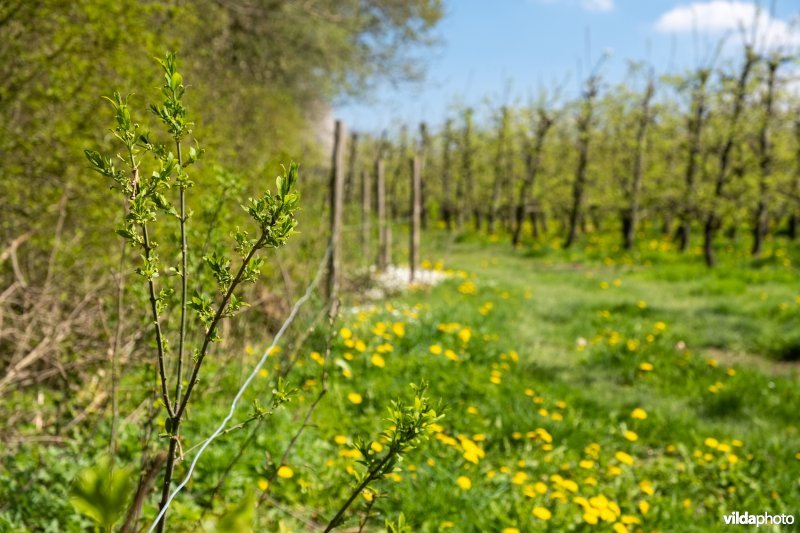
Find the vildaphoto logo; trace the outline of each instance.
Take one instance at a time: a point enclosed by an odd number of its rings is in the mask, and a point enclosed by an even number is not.
[[[754,525],[759,528],[762,525],[790,525],[794,524],[795,520],[793,515],[781,514],[772,515],[768,513],[756,514],[751,514],[748,512],[741,513],[736,511],[722,517],[726,525]]]

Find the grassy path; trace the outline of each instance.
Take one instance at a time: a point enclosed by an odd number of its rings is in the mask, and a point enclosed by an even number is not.
[[[391,301],[388,307],[359,313],[348,323],[345,350],[352,350],[348,376],[335,382],[334,395],[341,399],[338,407],[354,414],[346,430],[338,426],[341,442],[369,426],[379,408],[408,383],[424,377],[447,406],[445,419],[428,449],[384,487],[388,495],[377,506],[390,516],[402,509],[416,530],[500,531],[579,530],[593,526],[606,530],[724,530],[723,515],[735,511],[793,513],[799,512],[800,444],[796,421],[800,406],[796,365],[771,361],[773,355],[790,353],[798,332],[799,301],[789,273],[782,268],[736,269],[709,273],[688,259],[647,267],[612,263],[608,258],[575,261],[564,254],[539,259],[482,242],[436,248],[457,277],[435,288],[417,291]],[[360,394],[358,405],[348,405],[348,393]]]

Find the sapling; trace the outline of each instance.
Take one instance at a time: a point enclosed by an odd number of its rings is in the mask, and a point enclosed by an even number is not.
[[[117,92],[109,100],[115,112],[116,125],[112,132],[125,149],[113,159],[92,150],[85,150],[86,156],[95,170],[113,181],[113,186],[126,200],[126,215],[117,232],[130,246],[141,251],[141,263],[136,272],[146,283],[149,303],[148,308],[155,338],[155,361],[159,378],[161,406],[165,412],[165,437],[169,440],[160,507],[165,506],[169,496],[173,471],[180,446],[180,428],[199,379],[200,369],[213,344],[219,340],[218,327],[223,319],[234,317],[246,304],[241,298],[242,284],[257,282],[263,262],[260,252],[267,248],[277,248],[285,244],[295,228],[299,196],[295,189],[299,169],[293,162],[276,181],[277,190],[251,199],[243,207],[256,224],[254,236],[239,227],[233,234],[235,255],[229,256],[215,252],[201,257],[214,278],[213,289],[193,279],[196,290],[190,296],[189,288],[191,250],[187,241],[187,226],[192,217],[187,205],[187,191],[195,185],[186,170],[199,161],[204,151],[195,144],[184,158],[184,143],[192,128],[183,100],[185,88],[174,54],[170,53],[160,63],[164,74],[163,103],[150,107],[170,137],[173,149],[157,142],[132,119],[128,98]],[[169,221],[177,222],[180,232],[180,264],[171,266],[161,261],[157,253],[159,245],[154,236],[156,229],[166,232]],[[180,307],[177,331],[166,331],[166,319],[176,289],[170,279],[163,279],[161,274],[172,274],[177,280],[177,301]],[[174,371],[168,373],[167,360],[172,354],[168,340],[170,336],[177,337]],[[196,319],[193,324],[186,320],[188,311],[193,311]],[[164,531],[165,513],[158,524],[158,531]],[[155,169],[149,174],[143,171],[146,165]],[[195,344],[189,359],[190,343]],[[285,391],[278,391],[277,397],[283,397]],[[169,196],[177,196],[177,204]]]

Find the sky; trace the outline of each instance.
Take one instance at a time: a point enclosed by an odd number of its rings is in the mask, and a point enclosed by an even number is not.
[[[600,71],[609,86],[626,79],[629,61],[647,61],[658,74],[675,73],[708,63],[722,37],[726,44],[718,64],[741,53],[741,26],[751,27],[757,19],[758,46],[762,49],[800,49],[800,0],[566,0],[444,0],[445,15],[437,30],[438,44],[419,55],[427,72],[422,83],[404,83],[397,87],[381,83],[364,99],[340,101],[334,107],[334,116],[344,121],[350,129],[376,134],[384,130],[392,131],[401,123],[412,125],[425,121],[435,127],[442,123],[454,104],[481,107],[528,102],[543,90],[559,89],[563,98],[579,95],[580,82],[601,57],[606,56]]]

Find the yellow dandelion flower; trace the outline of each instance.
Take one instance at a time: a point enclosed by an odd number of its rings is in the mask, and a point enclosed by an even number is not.
[[[460,339],[463,344],[467,344],[470,340],[472,335],[472,333],[470,329],[465,327],[460,330],[458,334],[459,339]]]
[[[638,436],[635,432],[629,430],[624,432],[624,433],[623,437],[629,441],[633,442],[637,441],[639,437]]]
[[[277,476],[281,478],[286,479],[292,478],[294,474],[293,470],[289,467],[285,465],[279,468],[277,472]]]
[[[507,527],[502,530],[502,533],[520,533],[520,531],[518,528],[514,527]]]
[[[518,472],[512,477],[511,482],[514,484],[518,485],[522,485],[527,481],[528,477],[528,475],[524,472]]]
[[[269,486],[269,482],[265,479],[263,478],[259,478],[258,483],[259,490],[263,491],[267,490]]]
[[[643,420],[647,418],[647,413],[644,409],[640,408],[635,408],[631,413],[631,418],[641,420]]]
[[[354,346],[355,350],[359,352],[364,352],[366,349],[366,344],[361,340],[356,340]]]
[[[342,338],[346,340],[351,338],[352,336],[352,332],[349,328],[345,327],[344,327],[340,329],[339,334]]]
[[[648,495],[653,495],[654,493],[654,488],[651,482],[646,480],[644,480],[639,483],[639,487],[641,491]]]
[[[710,358],[706,360],[709,367],[716,367],[718,366],[718,362],[717,360],[713,358]]]
[[[613,530],[617,533],[628,533],[628,529],[625,525],[620,522],[618,522],[613,525]]]
[[[383,450],[383,445],[378,442],[373,442],[370,446],[370,447],[375,453],[379,453]]]
[[[341,445],[343,445],[347,443],[347,437],[343,435],[336,435],[334,438],[335,443]]]
[[[645,372],[649,372],[653,370],[654,368],[653,364],[648,362],[644,362],[639,365],[640,370],[644,371]]]
[[[718,440],[712,437],[709,437],[704,440],[704,444],[708,447],[715,449],[719,446],[719,444]]]
[[[533,508],[532,514],[539,519],[544,521],[548,521],[552,517],[552,513],[546,508],[537,506]]]
[[[638,505],[639,511],[640,509],[641,514],[645,515],[649,513],[650,508],[650,504],[646,501],[645,500],[641,500]]]
[[[363,399],[361,395],[360,394],[355,392],[350,392],[347,397],[350,402],[357,405],[362,403]]]
[[[380,355],[376,353],[371,355],[371,363],[375,366],[380,368],[384,368],[385,366],[385,362],[384,358]]]
[[[399,337],[403,337],[405,334],[405,324],[403,323],[394,323],[392,326],[392,330],[395,336]]]
[[[442,354],[443,350],[441,346],[442,345],[436,344],[435,345],[431,345],[429,348],[429,352],[434,355],[438,355]]]
[[[460,488],[465,491],[471,489],[472,485],[471,479],[465,476],[459,476],[456,481],[456,483],[459,487]]]
[[[620,462],[627,465],[632,465],[634,461],[633,457],[625,452],[621,451],[619,451],[615,453],[615,458]]]
[[[259,372],[259,376],[263,378],[268,377],[269,374],[268,370],[264,369],[261,369]]]

